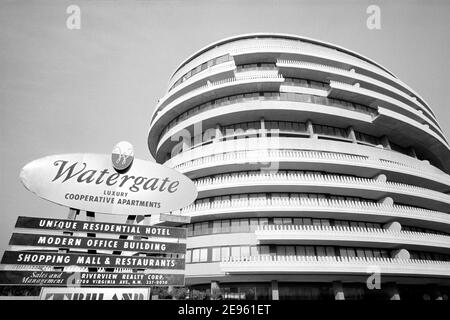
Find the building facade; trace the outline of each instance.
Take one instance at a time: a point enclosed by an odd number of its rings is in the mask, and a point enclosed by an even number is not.
[[[189,216],[186,262],[186,285],[192,289],[205,290],[223,298],[258,299],[448,299],[450,290],[450,148],[433,112],[423,98],[384,67],[355,52],[324,42],[291,35],[273,34],[250,34],[225,39],[205,47],[182,62],[170,79],[167,92],[159,101],[152,116],[147,145],[156,161],[178,170],[195,181],[199,194],[195,203],[171,214]]]

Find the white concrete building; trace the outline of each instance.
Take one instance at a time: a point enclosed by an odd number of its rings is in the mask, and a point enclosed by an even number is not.
[[[450,291],[450,148],[433,112],[424,99],[382,66],[359,54],[331,44],[298,36],[277,34],[249,34],[221,40],[200,50],[181,63],[170,79],[167,93],[160,100],[152,117],[148,140],[149,150],[156,160],[185,174],[196,182],[199,193],[196,203],[171,214],[192,217],[188,229],[186,283],[191,289],[211,291],[225,298],[267,299],[447,299]]]

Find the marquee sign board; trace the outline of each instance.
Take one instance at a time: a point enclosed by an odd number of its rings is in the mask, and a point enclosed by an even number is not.
[[[125,173],[117,172],[112,164],[111,156],[98,154],[64,154],[44,157],[27,164],[21,171],[20,176],[22,182],[26,188],[40,197],[58,204],[73,208],[100,213],[132,215],[146,215],[174,211],[190,204],[197,198],[197,191],[193,182],[186,176],[174,170],[150,161],[134,159],[130,168]]]
[[[175,274],[145,273],[141,272],[137,273],[90,272],[69,272],[47,271],[17,271],[0,271],[0,285],[15,285],[38,286],[65,287],[75,286],[84,287],[140,287],[163,286],[184,286],[184,274]]]
[[[65,236],[59,235],[35,234],[13,233],[9,243],[10,245],[31,246],[57,248],[91,249],[102,250],[127,251],[147,253],[177,253],[184,254],[186,251],[186,244],[182,243],[158,242],[141,240],[143,241],[106,238],[88,237]]]
[[[149,290],[144,288],[121,289],[111,288],[43,288],[40,296],[40,300],[149,300]]]
[[[70,220],[60,219],[40,218],[19,216],[15,226],[16,228],[35,229],[46,230],[79,232],[94,233],[117,234],[165,238],[186,238],[186,228],[156,226],[136,225],[112,223]]]
[[[5,251],[1,263],[4,264],[61,266],[74,266],[105,267],[127,268],[136,269],[163,269],[176,270],[185,268],[185,259],[171,258],[163,258],[143,256],[128,256],[118,255],[96,254],[70,253],[40,252],[24,251]]]

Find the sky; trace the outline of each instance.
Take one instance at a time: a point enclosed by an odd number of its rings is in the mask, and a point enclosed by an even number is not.
[[[0,199],[1,206],[0,231],[0,255],[6,248],[18,215],[42,217],[67,218],[68,209],[39,198],[25,189],[19,179],[20,170],[28,162],[47,155],[67,153],[110,153],[117,141],[128,140],[134,145],[136,158],[152,160],[146,143],[151,114],[159,98],[164,95],[169,77],[182,61],[196,51],[212,42],[237,34],[259,32],[274,32],[295,34],[333,43],[365,55],[384,66],[416,91],[431,105],[446,135],[450,139],[450,91],[448,87],[450,80],[449,62],[450,58],[450,0],[407,1],[259,0],[251,1],[177,0],[153,1],[149,0],[49,1],[1,0],[0,5]],[[381,10],[381,30],[369,30],[366,25],[368,15],[365,11],[369,5],[378,5]],[[81,10],[81,29],[69,30],[65,24],[69,15],[65,11],[69,5],[78,5]],[[99,217],[104,221],[110,217]]]

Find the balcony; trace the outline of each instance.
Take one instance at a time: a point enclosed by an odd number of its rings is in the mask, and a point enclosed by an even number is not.
[[[394,182],[350,176],[344,176],[332,174],[304,174],[293,171],[286,174],[257,172],[250,174],[217,175],[212,178],[208,177],[198,179],[194,181],[200,197],[216,196],[222,194],[237,193],[260,192],[269,192],[267,191],[280,192],[327,193],[341,195],[354,196],[371,199],[379,199],[391,195],[399,202],[428,207],[435,210],[440,210],[450,213],[450,195],[412,185]]]
[[[293,225],[265,225],[259,227],[255,232],[257,240],[262,244],[300,244],[304,243],[311,244],[327,244],[331,243],[344,246],[348,245],[353,246],[372,246],[380,248],[395,248],[402,247],[408,249],[443,252],[450,252],[450,237],[444,235],[407,231],[395,231],[383,229],[357,227],[335,226]]]
[[[276,216],[309,217],[326,218],[383,223],[395,220],[408,225],[433,229],[448,232],[450,223],[450,215],[446,213],[408,206],[396,205],[390,205],[373,202],[367,202],[347,200],[325,199],[291,198],[283,198],[271,199],[264,197],[258,197],[252,198],[246,197],[246,198],[227,200],[216,200],[204,203],[196,203],[170,213],[176,215],[186,215],[191,217],[191,222],[219,219],[222,218],[239,218],[244,214],[251,217]]]
[[[159,137],[161,132],[164,130],[165,125],[171,121],[180,114],[186,111],[192,106],[199,105],[208,101],[235,94],[257,91],[279,91],[280,84],[285,80],[281,75],[274,76],[273,72],[262,71],[257,73],[253,73],[247,76],[241,75],[238,79],[234,77],[208,83],[184,94],[165,105],[158,105],[156,110],[152,118],[152,122],[149,134],[149,149],[152,151],[156,150],[157,141],[156,137]]]
[[[423,110],[418,110],[396,99],[374,91],[360,87],[359,84],[351,85],[351,84],[330,80],[330,86],[329,97],[347,100],[352,102],[370,106],[374,106],[379,105],[401,114],[422,124],[428,124],[431,129],[443,139],[445,140],[445,137],[437,124],[436,120],[432,120],[424,115]]]
[[[332,77],[332,80],[349,83],[352,85],[357,82],[362,83],[367,88],[389,96],[392,98],[397,99],[417,110],[421,110],[425,112],[430,120],[437,124],[437,122],[429,107],[421,103],[414,97],[386,83],[356,72],[345,69],[322,64],[293,60],[277,59],[277,65],[284,76],[299,76],[314,80],[328,82]]]
[[[309,256],[286,256],[282,257],[270,256],[252,256],[250,257],[232,257],[220,263],[220,268],[222,272],[233,274],[278,274],[282,273],[297,274],[319,274],[323,273],[334,274],[373,274],[377,270],[383,275],[412,276],[450,277],[450,262],[442,261],[418,260],[407,260],[388,258],[337,257],[325,256],[321,257]]]
[[[229,61],[224,63],[212,66],[203,71],[196,74],[185,81],[168,92],[160,100],[156,109],[155,107],[155,112],[159,109],[163,109],[165,105],[184,94],[185,94],[192,90],[194,84],[200,81],[204,81],[209,80],[212,82],[220,81],[218,79],[219,76],[223,78],[230,78],[234,75],[234,71],[236,67],[233,61]]]
[[[267,150],[254,150],[219,153],[208,155],[206,153],[202,156],[190,160],[189,154],[181,154],[169,160],[166,165],[188,175],[192,178],[220,172],[247,170],[251,168],[262,168],[251,164],[272,163],[278,163],[281,169],[295,168],[300,169],[312,169],[351,174],[355,172],[372,176],[384,172],[392,175],[401,181],[408,181],[412,184],[421,185],[444,192],[450,191],[450,176],[428,163],[402,155],[388,152],[397,157],[388,157],[382,154],[378,158],[372,155],[365,155],[363,150],[359,151],[361,155],[333,152],[309,150],[271,149]],[[353,144],[352,147],[363,149],[375,149],[375,148]],[[376,149],[377,153],[383,150]]]
[[[278,41],[269,42],[262,44],[261,41],[250,42],[246,45],[241,44],[230,52],[236,62],[249,60],[251,56],[265,55],[271,57],[275,60],[280,57],[284,60],[300,60],[315,63],[325,64],[332,67],[348,69],[354,68],[359,74],[368,76],[383,82],[388,83],[409,95],[414,96],[423,104],[426,105],[425,101],[413,90],[390,73],[388,71],[355,57],[337,50],[332,50],[317,45],[311,44],[301,41],[296,42],[287,40],[283,41],[278,39]]]

